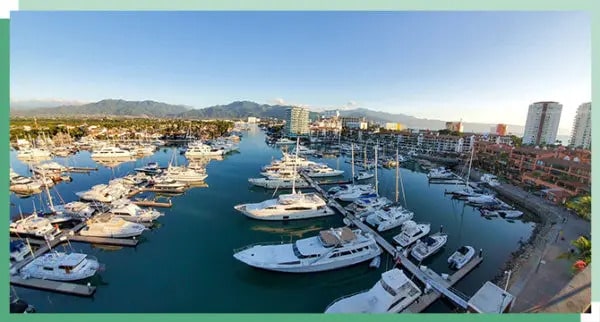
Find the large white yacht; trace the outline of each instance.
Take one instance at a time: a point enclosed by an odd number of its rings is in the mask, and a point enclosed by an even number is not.
[[[129,190],[121,184],[113,184],[109,185],[103,184],[99,184],[94,186],[89,190],[75,193],[78,197],[84,200],[90,201],[107,202],[111,202],[120,198],[126,195]]]
[[[342,185],[340,190],[333,193],[333,197],[336,199],[347,202],[352,202],[360,198],[366,197],[376,193],[374,187],[370,185]],[[330,189],[328,192],[335,191]]]
[[[328,306],[325,313],[397,313],[402,311],[417,299],[422,293],[418,286],[405,275],[402,270],[396,268],[385,272],[381,276],[381,278],[370,290],[351,295],[338,299]]]
[[[19,150],[17,157],[21,159],[41,159],[50,158],[51,156],[51,152],[45,149],[35,148],[29,148],[31,149],[27,149]]]
[[[205,173],[201,173],[197,171],[188,168],[182,167],[170,166],[165,170],[165,175],[176,181],[187,183],[191,183],[202,182],[209,176]]]
[[[250,184],[268,189],[291,189],[294,185],[294,181],[293,177],[291,178],[278,178],[274,179],[268,178],[249,178],[248,180]],[[295,188],[309,188],[310,184],[307,181],[300,177],[301,178],[295,179]]]
[[[405,222],[412,219],[414,215],[414,213],[400,206],[389,206],[374,211],[366,217],[366,222],[376,227],[379,232],[385,231],[401,226]]]
[[[70,215],[74,217],[83,218],[88,218],[92,216],[97,210],[89,203],[77,201],[73,201],[63,205],[59,205],[55,206],[56,210],[59,210]]]
[[[11,223],[10,224],[10,232],[12,233],[34,235],[40,237],[51,235],[55,232],[55,227],[53,227],[49,220],[45,218],[40,217],[39,218],[36,213],[28,216]]]
[[[336,269],[360,263],[374,258],[382,253],[373,236],[360,230],[351,230],[345,227],[321,231],[318,236],[301,239],[289,244],[282,244],[278,243],[263,245],[252,245],[235,252],[234,257],[240,261],[257,268],[276,271],[299,273],[323,271]]]
[[[115,216],[131,222],[151,222],[164,215],[164,214],[160,212],[153,209],[143,209],[130,201],[126,199],[122,199],[116,201],[111,204],[112,208],[108,211]]]
[[[397,243],[402,247],[407,247],[421,238],[427,235],[430,231],[431,227],[431,223],[417,223],[411,220],[405,222],[402,226],[402,232],[392,238]]]
[[[72,281],[84,279],[95,275],[98,270],[100,265],[96,259],[85,254],[75,253],[50,252],[36,258],[20,270],[21,278],[33,278],[62,281]]]
[[[111,146],[105,146],[91,153],[91,157],[94,159],[131,159],[135,156],[131,151],[125,150],[117,147]]]
[[[255,219],[268,220],[284,220],[305,219],[333,215],[334,211],[328,207],[325,200],[315,193],[308,193],[306,194],[293,192],[292,194],[282,194],[276,199],[271,199],[258,203],[236,205],[234,208],[247,216]]]
[[[196,143],[194,144],[190,144],[185,154],[186,157],[203,156],[210,156],[217,155],[215,156],[223,155],[224,151],[220,149],[216,148],[212,148],[211,146],[203,144],[204,143]]]
[[[98,215],[86,221],[86,226],[79,233],[83,236],[108,237],[109,238],[124,238],[138,236],[142,234],[146,229],[144,225],[130,222],[111,214],[106,213]]]
[[[447,242],[447,235],[442,233],[437,233],[421,239],[422,240],[417,241],[416,245],[412,248],[411,252],[411,256],[420,261],[424,260],[424,259],[440,250]]]
[[[305,170],[307,175],[310,177],[316,177],[314,178],[325,177],[341,176],[344,172],[343,170],[339,170],[333,169],[325,165],[319,165],[315,166],[312,166]]]

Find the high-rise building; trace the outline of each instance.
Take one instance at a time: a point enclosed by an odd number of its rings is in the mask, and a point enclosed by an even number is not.
[[[575,147],[579,147],[590,150],[591,148],[591,102],[581,104],[578,108],[574,121],[571,135],[570,144]]]
[[[502,136],[505,136],[507,133],[507,125],[505,124],[497,124],[495,131],[495,134]]]
[[[555,143],[562,110],[562,105],[557,102],[548,102],[536,102],[530,105],[525,126],[523,141],[523,144],[532,144],[536,145],[543,144],[553,144]]]
[[[290,136],[308,135],[310,131],[309,122],[309,110],[304,108],[298,107],[293,107],[288,109],[286,119],[285,132]]]
[[[462,133],[464,128],[462,122],[446,122],[446,130]]]

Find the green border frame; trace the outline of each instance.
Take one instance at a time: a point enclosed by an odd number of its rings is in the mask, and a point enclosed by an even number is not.
[[[592,27],[592,35],[600,35],[600,24],[598,20],[598,6],[591,0],[491,0],[487,1],[475,0],[463,0],[459,3],[455,0],[412,0],[408,1],[378,0],[365,1],[355,0],[305,0],[301,1],[255,0],[250,1],[230,0],[211,1],[207,0],[87,0],[83,1],[69,0],[19,0],[19,10],[61,11],[66,10],[299,10],[436,10],[534,10],[538,11],[559,10],[588,11],[591,15]],[[191,321],[200,319],[223,320],[270,321],[295,320],[302,321],[310,319],[325,321],[367,321],[375,319],[371,316],[348,315],[296,314],[138,314],[135,316],[148,321],[161,321],[172,319]],[[528,322],[533,321],[555,322],[580,321],[580,314],[520,314],[497,315],[459,314],[413,314],[399,316],[393,315],[382,315],[375,317],[379,321],[389,321],[399,319],[406,321],[518,321]],[[5,107],[0,118],[0,140],[8,145],[9,112],[10,108],[9,91],[10,82],[9,61],[10,48],[9,43],[9,20],[0,18],[0,104]],[[88,319],[92,321],[102,321],[108,318],[124,321],[132,315],[126,314],[57,314],[52,315],[50,319],[58,321]],[[0,287],[5,300],[0,301],[0,317],[7,316],[7,320],[27,319],[31,320],[48,319],[47,314],[19,315],[8,315],[8,305],[9,283],[3,283]],[[5,153],[0,156],[0,164],[5,175],[0,176],[0,185],[8,187],[8,175],[9,154]],[[592,77],[599,75],[598,67],[600,54],[592,57]],[[8,275],[8,256],[4,256],[5,264],[0,264],[0,274]],[[592,37],[592,53],[600,53],[600,42]],[[600,293],[597,287],[592,287],[592,300],[596,302],[600,301]],[[2,193],[0,197],[0,203],[7,207],[9,203],[8,193]],[[592,121],[593,125],[592,134],[599,133],[594,127],[600,120],[600,116],[593,115]],[[0,239],[0,248],[8,249],[8,240]],[[592,165],[593,173],[597,173],[600,162],[593,161]],[[597,86],[592,86],[593,97],[598,97],[600,91]],[[600,275],[600,266],[592,267],[594,276]],[[592,142],[594,150],[600,148],[600,140]],[[595,201],[592,205],[593,213],[600,208]],[[592,232],[598,232],[598,224],[592,223]],[[593,243],[599,239],[592,234]],[[592,257],[598,257],[595,250]]]

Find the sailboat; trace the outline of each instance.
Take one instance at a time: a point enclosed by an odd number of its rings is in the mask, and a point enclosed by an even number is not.
[[[382,208],[374,211],[366,217],[366,222],[376,227],[379,232],[389,230],[401,226],[405,222],[412,219],[414,215],[414,213],[404,208],[398,204],[398,182],[399,172],[397,166],[396,175],[396,201],[395,205]],[[375,149],[375,162],[377,162],[377,146]],[[376,192],[377,190],[377,176],[375,174],[376,186]],[[375,173],[377,174],[377,168],[375,168]]]
[[[292,193],[279,195],[278,199],[270,199],[259,203],[249,204],[242,204],[234,206],[234,208],[249,217],[262,220],[287,220],[312,218],[333,215],[334,211],[328,206],[326,201],[316,193],[308,193],[296,192],[296,179],[297,173],[296,164],[294,164],[293,169],[294,176],[292,180]],[[296,152],[297,159],[299,149],[297,147]],[[299,144],[299,137],[296,142]]]
[[[470,174],[472,163],[474,152],[474,148],[471,149],[471,154],[469,162],[468,170],[466,180],[466,187],[463,189],[461,189],[450,193],[459,198],[476,197],[482,195],[480,194],[475,192],[473,188],[469,185]]]

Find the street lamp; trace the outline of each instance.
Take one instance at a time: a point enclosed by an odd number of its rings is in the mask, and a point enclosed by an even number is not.
[[[504,271],[504,275],[508,275],[505,286],[504,291],[506,292],[508,287],[509,281],[511,276],[512,270],[508,270],[510,271]]]

